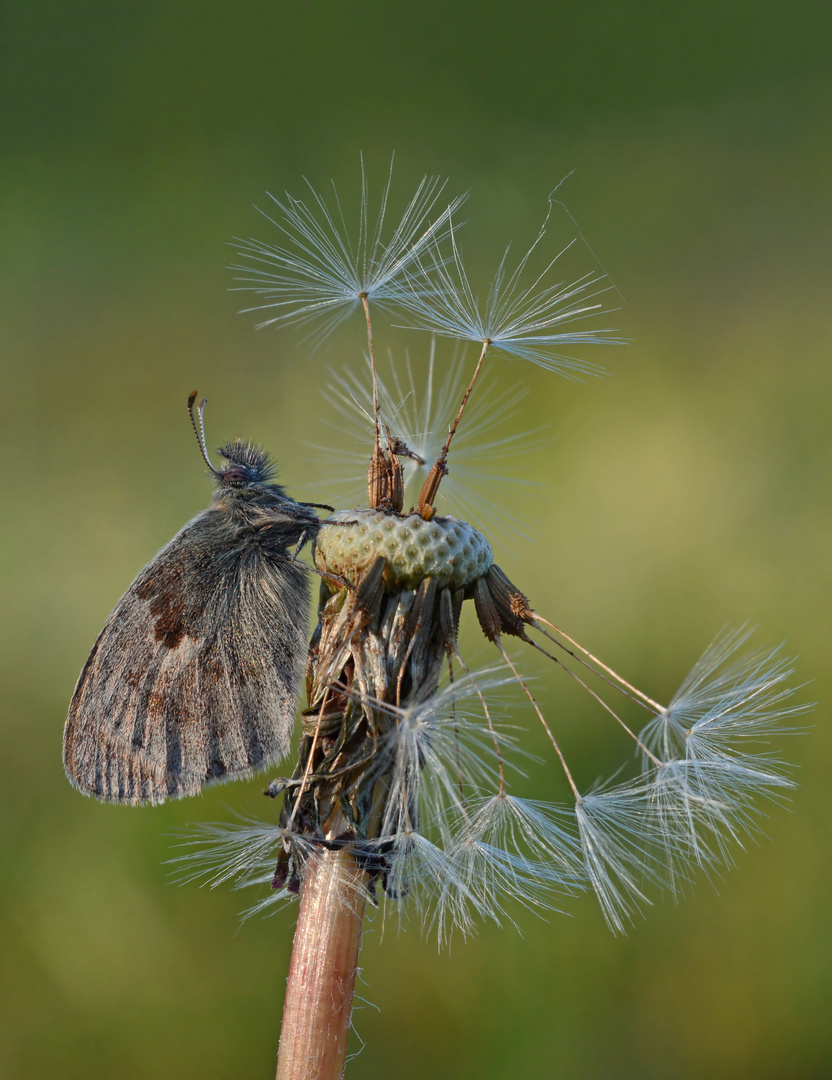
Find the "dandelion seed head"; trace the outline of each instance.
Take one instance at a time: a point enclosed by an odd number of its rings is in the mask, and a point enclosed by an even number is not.
[[[265,910],[301,889],[307,868],[350,864],[370,901],[411,911],[442,941],[471,933],[482,918],[514,924],[520,911],[555,911],[565,897],[591,889],[612,932],[622,933],[661,888],[677,895],[698,870],[717,875],[748,838],[758,838],[766,809],[783,799],[793,780],[771,744],[806,708],[793,702],[792,665],[779,649],[739,654],[750,634],[747,628],[718,636],[666,707],[641,691],[535,611],[532,602],[498,567],[488,537],[457,516],[460,505],[493,527],[511,478],[491,472],[491,463],[533,446],[537,433],[499,438],[496,429],[517,413],[522,390],[491,398],[481,379],[488,351],[517,356],[569,377],[600,370],[571,353],[574,346],[616,342],[613,330],[599,327],[612,286],[602,268],[566,270],[581,248],[575,239],[546,253],[552,204],[535,241],[515,263],[507,249],[482,299],[471,284],[458,242],[455,199],[442,209],[445,182],[425,176],[392,230],[387,227],[391,177],[372,218],[364,166],[357,226],[349,228],[336,191],[275,199],[269,219],[281,234],[280,244],[241,240],[238,287],[256,293],[265,324],[316,324],[320,340],[360,305],[366,310],[367,370],[334,375],[326,392],[346,435],[373,442],[367,484],[369,508],[340,509],[320,525],[313,554],[321,586],[318,624],[310,644],[301,738],[294,774],[267,790],[283,799],[278,824],[204,825],[178,862],[187,880],[266,886],[269,892],[249,912]],[[614,776],[588,789],[566,761],[554,718],[550,723],[505,642],[541,653],[572,678],[636,751]],[[522,743],[501,705],[508,686],[522,690],[574,798],[563,806],[525,797]],[[409,357],[380,379],[369,307],[395,309],[411,327],[432,332],[429,357],[418,379]],[[487,642],[501,653],[505,666],[470,672],[457,644],[462,610],[469,600]],[[437,337],[480,346],[473,373],[461,349],[443,368],[437,358]],[[454,513],[438,515],[434,503],[441,488]],[[626,710],[650,714],[640,732]],[[414,508],[405,513],[405,493],[419,488]]]
[[[456,518],[435,516],[427,522],[417,513],[394,516],[375,509],[336,512],[326,522],[328,528],[322,529],[316,544],[316,558],[319,569],[337,574],[352,583],[368,565],[368,552],[385,559],[384,577],[387,584],[413,590],[425,579],[431,579],[440,587],[466,587],[481,577],[493,562],[493,552],[486,538],[466,522]]]

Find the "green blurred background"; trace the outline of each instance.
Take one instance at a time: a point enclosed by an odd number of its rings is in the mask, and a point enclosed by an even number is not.
[[[293,494],[325,498],[328,469],[305,445],[329,410],[319,393],[328,369],[361,355],[360,327],[348,327],[312,358],[292,331],[255,331],[228,287],[231,236],[269,233],[253,208],[267,190],[300,192],[302,175],[323,187],[333,175],[354,191],[360,150],[378,175],[395,149],[401,193],[426,172],[450,174],[454,190],[471,190],[465,243],[475,272],[485,272],[509,240],[533,237],[552,186],[574,168],[563,195],[628,303],[614,319],[632,344],[592,355],[611,371],[607,380],[570,383],[521,363],[492,368],[493,387],[529,386],[521,424],[548,427],[554,441],[525,465],[540,485],[507,507],[531,523],[534,541],[497,540],[497,559],[542,608],[652,695],[667,696],[721,626],[755,622],[760,645],[786,640],[818,705],[810,733],[784,741],[801,779],[790,810],[777,812],[716,889],[703,880],[681,903],[659,902],[623,941],[611,938],[591,897],[545,922],[519,912],[521,929],[489,927],[440,956],[433,942],[371,924],[364,951],[352,1077],[806,1078],[832,1075],[829,834],[830,336],[830,5],[743,0],[532,2],[335,3],[30,1],[5,7],[2,52],[3,381],[2,646],[0,1075],[10,1078],[272,1076],[294,912],[237,925],[243,896],[169,883],[172,832],[190,822],[263,812],[260,780],[152,811],[100,806],[70,790],[60,766],[60,729],[76,675],[108,611],[142,565],[209,496],[182,405],[193,386],[209,396],[209,442],[241,432],[274,449]],[[587,781],[621,756],[611,729],[544,668],[537,690]],[[533,769],[531,795],[555,794],[554,766]]]

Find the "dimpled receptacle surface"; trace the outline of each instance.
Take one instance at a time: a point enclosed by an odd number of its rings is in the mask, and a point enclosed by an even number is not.
[[[319,570],[335,574],[353,583],[378,556],[383,556],[387,563],[385,578],[387,586],[414,589],[427,577],[433,577],[439,587],[459,588],[468,585],[482,576],[493,562],[493,553],[486,538],[466,522],[450,517],[436,517],[431,521],[425,521],[417,513],[405,517],[376,510],[349,510],[335,512],[324,525],[316,539],[315,562]]]

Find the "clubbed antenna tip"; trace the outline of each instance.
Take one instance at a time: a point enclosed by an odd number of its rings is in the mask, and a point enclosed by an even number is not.
[[[201,398],[196,407],[199,425],[194,415],[194,403],[197,397],[198,391],[194,390],[188,397],[188,410],[193,430],[203,459],[214,476],[219,476],[218,470],[212,464],[208,455],[204,429],[204,411],[207,401],[206,397]]]

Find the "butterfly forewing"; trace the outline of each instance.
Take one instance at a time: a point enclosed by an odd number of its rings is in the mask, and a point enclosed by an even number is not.
[[[283,757],[290,743],[297,690],[303,667],[309,600],[304,571],[288,557],[283,543],[271,529],[229,531],[227,518],[217,510],[208,510],[189,523],[145,568],[111,614],[81,674],[69,710],[64,736],[64,762],[69,778],[82,791],[108,802],[153,803],[197,792],[207,783],[246,775]]]

